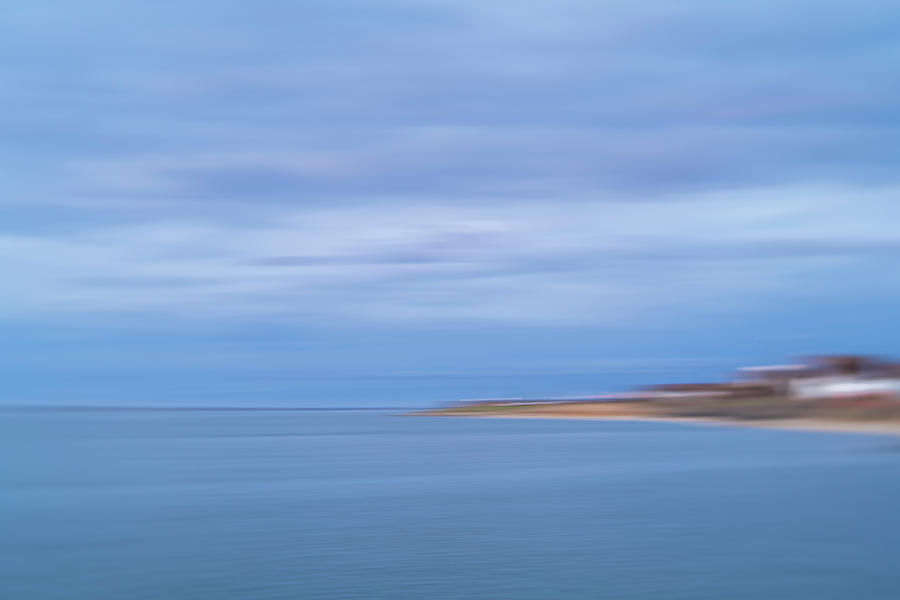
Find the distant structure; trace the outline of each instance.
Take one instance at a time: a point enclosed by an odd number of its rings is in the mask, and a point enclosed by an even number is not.
[[[790,397],[805,399],[843,398],[865,396],[900,396],[900,364],[894,363],[871,357],[848,355],[814,356],[797,365],[778,365],[766,367],[750,367],[741,369],[740,373],[745,379],[771,385],[778,392]]]
[[[796,363],[746,367],[739,369],[732,381],[713,383],[686,383],[655,385],[633,391],[594,396],[545,398],[489,398],[458,401],[458,405],[479,406],[506,406],[528,404],[548,404],[582,402],[641,402],[646,401],[669,403],[708,401],[713,403],[748,398],[770,397],[777,399],[804,401],[874,402],[878,405],[900,403],[900,364],[874,357],[850,355],[825,355],[808,357]]]

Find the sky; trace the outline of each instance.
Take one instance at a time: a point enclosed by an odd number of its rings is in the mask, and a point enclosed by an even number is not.
[[[885,1],[525,0],[134,1],[74,0],[40,3],[13,0],[0,13],[0,156],[5,167],[0,182],[0,404],[271,406],[413,406],[475,396],[592,394],[634,385],[722,378],[739,366],[833,351],[897,355],[894,316],[899,295],[900,221],[898,153],[900,4]]]

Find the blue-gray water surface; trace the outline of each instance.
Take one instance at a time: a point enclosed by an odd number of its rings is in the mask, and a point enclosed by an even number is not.
[[[459,599],[897,599],[900,595],[900,444],[890,437],[681,425],[660,423],[399,417],[380,412],[116,411],[42,411],[0,413],[0,520],[0,595],[4,600]]]

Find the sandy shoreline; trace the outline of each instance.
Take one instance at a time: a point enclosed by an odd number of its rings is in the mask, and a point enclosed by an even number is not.
[[[683,417],[627,416],[572,415],[543,413],[539,414],[520,413],[516,414],[471,414],[435,411],[431,412],[412,413],[413,416],[429,416],[502,419],[548,419],[645,422],[675,423],[702,426],[778,429],[840,433],[892,435],[900,435],[900,422],[871,422],[833,421],[821,419],[781,419],[742,421],[708,418]]]

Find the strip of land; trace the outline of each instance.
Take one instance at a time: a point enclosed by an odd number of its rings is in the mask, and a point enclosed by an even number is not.
[[[698,406],[694,405],[668,405],[646,402],[582,402],[541,404],[485,405],[440,408],[412,414],[429,416],[503,418],[649,421],[714,426],[755,427],[815,431],[900,435],[900,415],[882,412],[812,406],[767,399],[763,401]]]

